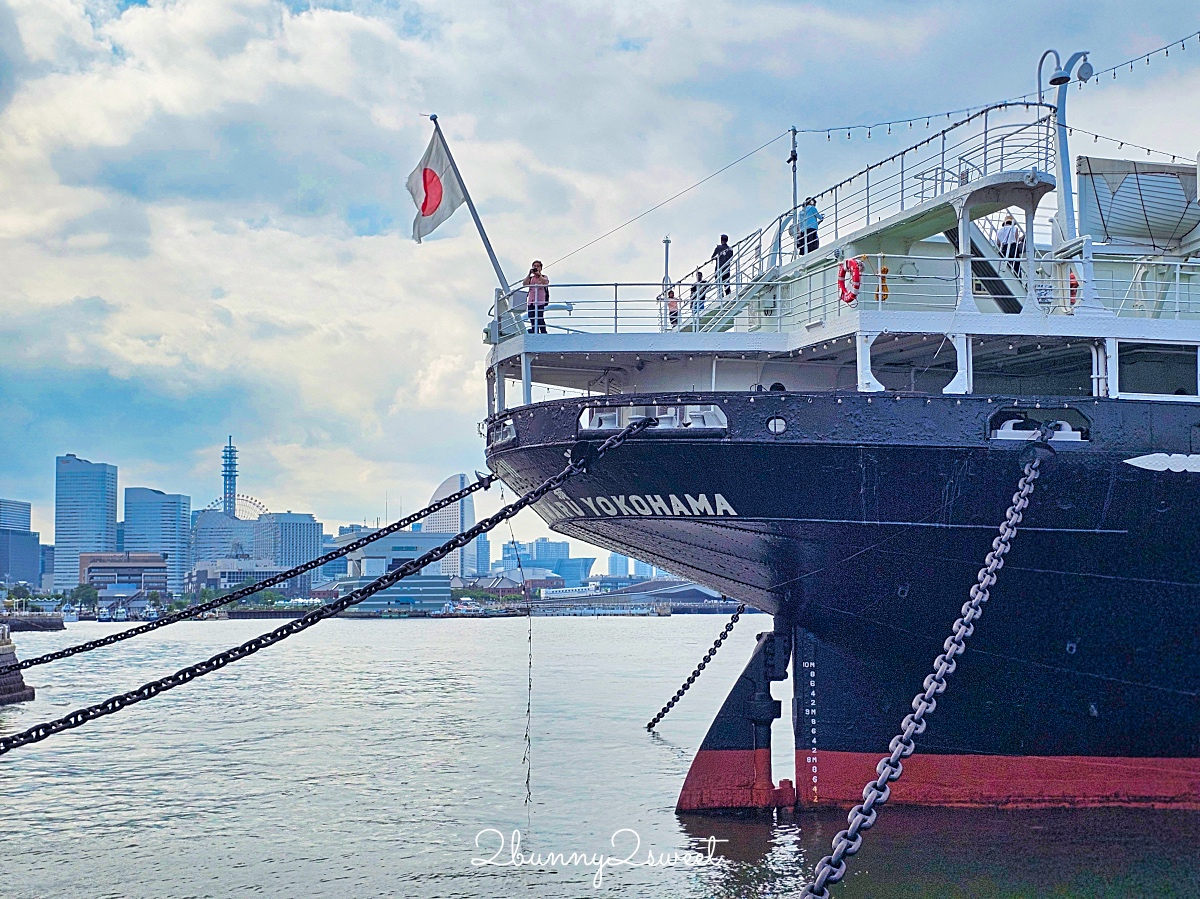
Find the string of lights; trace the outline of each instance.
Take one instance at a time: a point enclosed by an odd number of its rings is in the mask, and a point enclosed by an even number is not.
[[[986,108],[1007,103],[1016,105],[1035,101],[1038,95],[1036,90],[1007,100],[973,106],[927,115],[878,122],[815,128],[796,129],[798,134],[825,134],[829,140],[833,135],[845,132],[849,140],[854,131],[865,132],[870,139],[874,131],[886,128],[889,135],[894,128],[906,125],[910,128],[923,122],[928,129],[935,120],[944,118],[948,120],[957,115],[970,115]],[[1097,84],[1102,76],[1110,74],[1116,79],[1118,72],[1126,68],[1133,72],[1137,63],[1144,62],[1148,65],[1152,57],[1162,54],[1167,59],[1171,48],[1186,50],[1189,41],[1196,41],[1200,45],[1200,31],[1195,31],[1158,48],[1127,60],[1095,73],[1087,84]],[[1078,81],[1079,90],[1085,86],[1085,82]]]
[[[1134,72],[1136,64],[1142,62],[1149,66],[1151,58],[1161,54],[1168,59],[1170,49],[1177,47],[1181,50],[1186,50],[1189,41],[1196,41],[1200,45],[1200,31],[1195,31],[1156,49],[1126,60],[1110,67],[1094,73],[1088,82],[1077,81],[1077,87],[1080,91],[1086,86],[1100,86],[1102,77],[1111,74],[1112,80],[1116,80],[1118,73],[1128,67],[1129,72]],[[1013,99],[1017,102],[1037,97],[1037,90]]]
[[[1147,147],[1125,140],[1099,134],[1073,126],[1067,126],[1068,136],[1072,136],[1076,131],[1084,135],[1093,137],[1093,143],[1102,140],[1118,145],[1118,149],[1129,147],[1144,151],[1149,155],[1154,154],[1170,158],[1173,163],[1181,160],[1190,161],[1190,156],[1176,154],[1165,151]]]
[[[1186,50],[1188,41],[1200,39],[1200,31],[1196,31],[1159,48],[1098,72],[1093,76],[1093,80],[1097,81],[1103,76],[1111,73],[1114,81],[1117,77],[1118,71],[1128,66],[1130,71],[1134,71],[1135,64],[1144,61],[1148,66],[1151,58],[1161,53],[1168,59],[1169,51],[1177,45],[1180,50]]]

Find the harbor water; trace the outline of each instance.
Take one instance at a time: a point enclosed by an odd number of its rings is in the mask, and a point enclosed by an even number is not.
[[[709,615],[664,618],[537,618],[532,621],[532,693],[527,696],[528,619],[330,621],[235,665],[123,712],[2,757],[5,820],[0,832],[5,897],[482,897],[774,897],[795,895],[845,819],[842,812],[800,815],[792,822],[676,817],[673,805],[695,749],[769,617],[746,616],[695,686],[652,736],[643,727],[692,669],[724,622]],[[994,811],[915,809],[886,806],[835,895],[848,898],[1200,897],[1200,812],[1112,810]],[[271,628],[266,621],[180,623],[150,636],[25,672],[37,701],[0,710],[0,732],[10,733],[150,680]],[[126,625],[79,622],[60,632],[19,634],[21,658],[121,629]],[[787,713],[775,730],[776,777],[792,775]],[[625,859],[634,849],[641,866],[543,863],[547,854]],[[514,866],[510,842],[519,829],[522,853],[544,864]],[[529,803],[525,765],[527,697],[530,728]],[[690,850],[699,856],[649,866]],[[775,689],[787,709],[786,682]]]

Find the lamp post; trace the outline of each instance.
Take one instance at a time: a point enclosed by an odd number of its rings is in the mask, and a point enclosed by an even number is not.
[[[1076,77],[1082,82],[1088,81],[1093,73],[1093,68],[1087,60],[1088,51],[1080,51],[1073,54],[1063,67],[1058,51],[1050,49],[1043,53],[1038,63],[1037,78],[1039,103],[1043,102],[1042,67],[1048,56],[1053,55],[1056,68],[1049,81],[1049,85],[1058,87],[1055,109],[1057,138],[1056,161],[1057,180],[1060,199],[1059,210],[1060,220],[1066,240],[1071,241],[1077,237],[1075,219],[1071,169],[1067,136],[1066,112],[1067,90],[1075,66],[1082,60]]]
[[[669,249],[671,242],[669,235],[663,238],[664,250],[664,273],[662,285],[664,297],[671,284],[669,276]]]
[[[797,145],[797,128],[793,125],[790,129],[791,139],[791,150],[790,155],[787,161],[791,166],[792,190],[792,215],[793,231],[798,233],[797,226],[798,187],[797,176],[797,164],[798,160]]]

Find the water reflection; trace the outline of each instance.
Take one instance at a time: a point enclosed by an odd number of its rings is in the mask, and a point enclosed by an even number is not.
[[[1073,809],[1022,811],[886,807],[849,867],[850,872],[835,894],[846,899],[1029,899],[1036,897],[1106,899],[1135,897],[1200,897],[1200,812],[1163,810]],[[792,895],[811,874],[815,862],[829,852],[832,837],[846,825],[844,811],[803,812],[789,823],[717,816],[680,816],[681,827],[698,842],[711,833],[724,841],[717,851],[727,863],[706,872],[712,897]]]

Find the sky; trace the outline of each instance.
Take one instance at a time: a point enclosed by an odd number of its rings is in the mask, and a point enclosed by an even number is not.
[[[478,425],[486,413],[482,333],[496,280],[465,208],[419,246],[410,239],[414,208],[404,184],[430,138],[429,113],[437,113],[507,275],[523,275],[531,258],[556,259],[786,131],[929,115],[1032,91],[1042,50],[1088,50],[1097,71],[1200,29],[1194,4],[1009,2],[949,2],[771,3],[717,0],[508,3],[383,0],[0,0],[0,496],[31,501],[43,542],[53,540],[53,456],[70,452],[119,466],[120,484],[187,493],[200,508],[220,494],[220,448],[231,434],[241,453],[241,488],[275,510],[311,511],[328,526],[368,520],[422,507],[445,476],[485,467]],[[791,205],[786,139],[548,271],[556,281],[658,280],[665,234],[680,271],[708,257],[717,234],[748,234]],[[1081,127],[1194,159],[1200,145],[1200,43],[1069,93],[1069,121]],[[813,193],[913,141],[900,126],[892,133],[800,137],[801,193]],[[550,533],[531,512],[513,524],[519,540]],[[500,505],[495,489],[476,502],[480,514]],[[1080,146],[1072,150],[1126,156],[1112,145]]]

